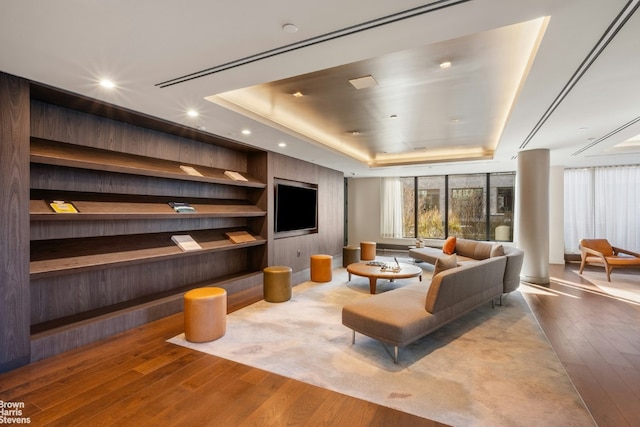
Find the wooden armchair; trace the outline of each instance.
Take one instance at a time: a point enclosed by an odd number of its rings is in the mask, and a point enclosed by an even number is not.
[[[603,266],[605,269],[608,281],[610,282],[610,274],[613,268],[632,267],[640,267],[640,254],[627,250],[611,246],[611,244],[605,239],[582,239],[579,244],[581,252],[581,264],[579,272],[581,275],[586,264],[593,264]],[[624,254],[627,256],[621,256],[618,254]]]

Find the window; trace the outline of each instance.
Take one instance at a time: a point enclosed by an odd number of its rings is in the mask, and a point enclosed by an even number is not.
[[[426,177],[408,177],[400,178],[402,188],[403,230],[403,238],[424,238],[443,239],[450,235],[477,240],[498,240],[511,241],[513,237],[513,216],[515,189],[515,172],[502,173],[430,176]]]
[[[444,198],[446,193],[444,176],[434,176],[432,177],[420,177],[417,179],[418,207],[417,216],[418,232],[416,237],[423,238],[445,238],[445,202]]]
[[[449,176],[448,184],[450,189],[449,196],[448,225],[448,235],[477,240],[487,240],[486,201],[486,194],[487,174],[474,174],[472,175],[459,175]]]

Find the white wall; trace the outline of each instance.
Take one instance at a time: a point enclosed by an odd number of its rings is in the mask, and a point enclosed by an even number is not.
[[[348,244],[353,245],[357,245],[362,241],[369,241],[380,242],[380,198],[381,178],[378,177],[374,178],[348,178],[348,213],[347,218],[348,224],[347,228]]]

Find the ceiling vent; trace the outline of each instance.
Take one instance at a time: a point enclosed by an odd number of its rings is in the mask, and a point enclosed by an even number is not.
[[[378,85],[378,82],[370,75],[362,77],[359,78],[351,79],[349,81],[357,90],[373,87]]]

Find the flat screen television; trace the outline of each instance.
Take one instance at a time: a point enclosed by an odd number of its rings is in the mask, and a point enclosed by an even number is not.
[[[317,185],[294,181],[275,179],[275,232],[290,235],[307,233],[311,233],[317,231],[318,224],[317,205]]]

